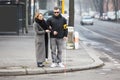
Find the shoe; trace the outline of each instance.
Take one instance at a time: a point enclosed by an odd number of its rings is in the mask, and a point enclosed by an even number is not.
[[[44,67],[44,65],[43,64],[39,64],[38,67]]]
[[[66,67],[62,64],[64,63],[58,63],[58,66],[63,68]]]
[[[39,62],[41,63],[37,63],[37,66],[40,67],[44,67],[43,63]]]
[[[52,63],[50,67],[54,68],[55,67],[57,66],[56,63]]]
[[[47,57],[45,60],[46,65],[47,64],[49,63]]]
[[[48,59],[48,58],[46,58],[45,60],[47,63]]]

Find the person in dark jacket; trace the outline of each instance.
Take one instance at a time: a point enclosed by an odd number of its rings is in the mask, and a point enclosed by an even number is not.
[[[43,67],[44,66],[43,63],[45,60],[46,56],[46,52],[48,52],[48,37],[47,33],[51,31],[48,30],[48,26],[45,21],[43,17],[42,13],[37,13],[35,16],[35,20],[33,24],[33,25],[35,32],[35,44],[36,52],[37,66],[39,67]]]
[[[50,37],[51,51],[52,62],[51,67],[57,67],[55,66],[65,67],[62,62],[62,51],[64,40],[68,39],[67,38],[68,31],[67,26],[67,21],[60,13],[60,9],[57,7],[55,7],[54,10],[54,15],[47,20],[47,22],[49,26],[51,29]]]

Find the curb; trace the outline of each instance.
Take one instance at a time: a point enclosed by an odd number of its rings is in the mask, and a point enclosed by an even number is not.
[[[72,67],[62,68],[33,68],[19,69],[0,69],[0,76],[13,76],[28,75],[33,75],[44,74],[59,73],[63,73],[70,72],[79,71],[91,69],[99,67],[103,65],[104,64],[102,64],[95,62],[94,63],[90,65],[82,66],[81,67],[79,66]]]
[[[94,61],[93,65],[92,63],[91,66],[91,67],[95,68],[100,67],[104,65],[104,63],[101,59],[100,61],[99,55],[98,57],[95,53],[99,53],[97,51],[92,49],[93,48],[88,47],[82,43],[81,42],[81,46],[85,49],[88,54]]]

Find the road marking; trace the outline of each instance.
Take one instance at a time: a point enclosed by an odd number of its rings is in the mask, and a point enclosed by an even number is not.
[[[116,61],[113,62],[116,64],[118,64],[118,62]]]
[[[119,69],[120,69],[120,67],[116,67]]]
[[[102,72],[98,74],[104,75],[107,73]]]
[[[90,29],[84,27],[80,27],[82,28],[93,33],[98,35],[109,40],[114,42],[118,44],[120,44],[120,42],[117,41],[107,37],[100,34],[96,32],[90,30]]]
[[[108,68],[104,68],[101,70],[106,71],[112,71],[112,69]]]
[[[109,38],[100,34],[90,30],[90,29],[83,27],[82,26],[83,29],[91,32],[104,38],[114,42],[118,44],[120,44],[120,42],[117,41]],[[116,59],[114,59],[107,54],[103,54],[110,59],[114,64],[113,65],[117,67],[119,70],[120,68],[120,64],[117,60],[116,62]],[[107,70],[110,71],[110,69],[104,69],[106,72]],[[99,73],[102,74],[107,74],[105,73]]]

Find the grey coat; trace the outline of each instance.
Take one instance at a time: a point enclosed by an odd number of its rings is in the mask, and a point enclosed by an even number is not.
[[[38,23],[35,22],[34,21],[33,26],[35,33],[35,46],[36,54],[36,58],[37,62],[44,62],[45,60],[45,37],[44,39],[45,35],[45,32]]]

